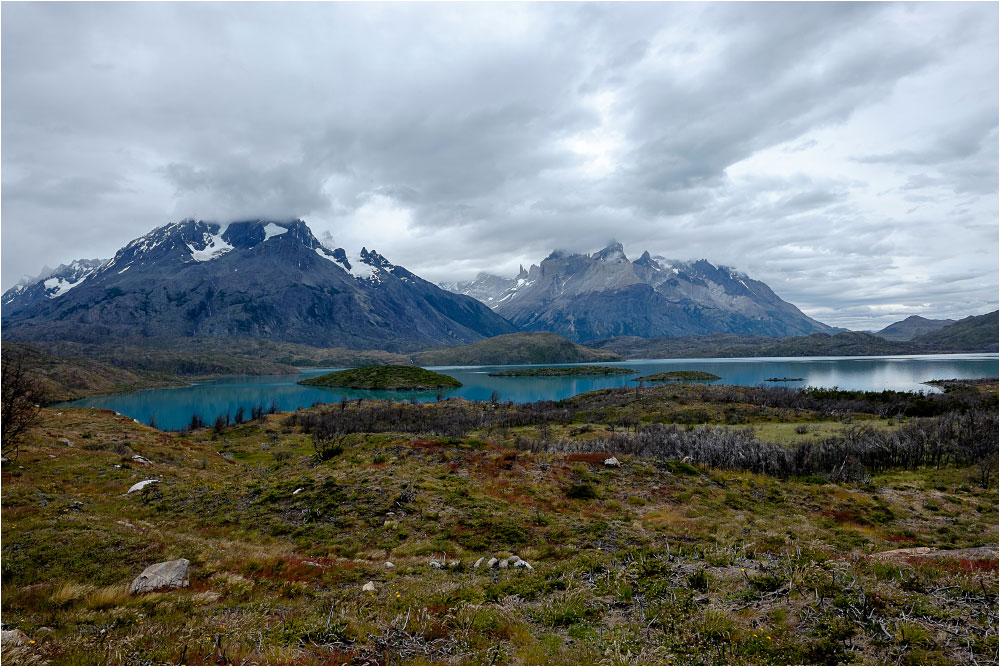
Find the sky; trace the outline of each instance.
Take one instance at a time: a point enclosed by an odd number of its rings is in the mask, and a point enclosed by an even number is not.
[[[468,279],[483,271],[509,277],[557,249],[591,253],[617,239],[633,259],[644,250],[681,261],[702,258],[746,272],[821,322],[853,329],[877,329],[904,317],[958,318],[994,310],[998,301],[998,3],[943,3],[92,3],[7,2],[0,12],[0,243],[4,291],[26,275],[79,258],[103,258],[155,227],[188,217],[214,221],[300,218],[347,249],[365,246],[433,282]]]

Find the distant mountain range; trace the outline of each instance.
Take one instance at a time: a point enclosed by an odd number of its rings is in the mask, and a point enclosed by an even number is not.
[[[620,243],[614,243],[591,255],[555,252],[510,280],[483,272],[473,281],[441,284],[447,290],[479,299],[523,331],[553,331],[579,342],[622,336],[650,338],[719,333],[789,336],[841,331],[806,316],[798,308],[778,297],[766,284],[727,267],[718,267],[705,260],[684,262],[644,253],[634,262],[627,258]]]
[[[874,334],[888,340],[899,341],[911,341],[925,334],[940,330],[955,323],[955,320],[945,319],[929,319],[918,316],[911,316],[903,320],[892,324]]]
[[[18,286],[3,295],[4,338],[22,340],[67,340],[87,343],[148,338],[196,337],[213,338],[258,338],[314,345],[403,351],[441,345],[466,343],[516,331],[515,327],[475,299],[448,292],[363,247],[356,253],[322,245],[302,221],[249,221],[226,224],[187,220],[160,227],[126,245],[109,261],[79,261],[31,284]]]

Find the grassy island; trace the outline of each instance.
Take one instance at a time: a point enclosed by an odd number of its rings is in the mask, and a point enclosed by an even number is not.
[[[765,381],[772,382],[789,382],[804,381],[806,378],[793,378],[787,377],[781,378],[773,377],[768,379]]]
[[[298,382],[303,385],[337,387],[374,390],[418,390],[452,388],[462,387],[462,383],[450,376],[433,372],[417,366],[373,366],[357,368],[334,372]]]
[[[716,380],[721,379],[721,377],[711,373],[700,371],[669,371],[667,372],[654,374],[638,378],[637,381],[666,381],[689,380]]]
[[[576,367],[545,367],[507,370],[489,373],[490,376],[504,377],[509,376],[564,376],[587,375],[622,375],[636,373],[637,371],[631,369],[602,366],[580,366]]]

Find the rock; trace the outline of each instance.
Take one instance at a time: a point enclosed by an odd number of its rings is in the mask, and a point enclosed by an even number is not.
[[[73,443],[67,438],[63,437],[65,438],[60,438],[59,441],[68,447],[74,447]]]
[[[390,569],[396,568],[395,567],[395,565],[390,561],[386,561],[384,564],[385,568]]]
[[[362,592],[370,592],[375,593],[376,587],[373,581],[368,581],[362,588]]]
[[[462,561],[460,560],[457,560],[447,563],[447,567],[452,568],[457,568],[461,566]]]
[[[73,501],[67,508],[67,510],[81,511],[84,505],[83,501]]]
[[[147,486],[152,484],[159,483],[160,480],[156,479],[149,479],[138,482],[130,487],[127,492],[129,494],[141,490]]]
[[[532,570],[534,569],[528,562],[523,560],[519,560],[513,564],[513,567],[518,568],[523,568],[528,570]]]
[[[603,461],[604,465],[608,467],[620,467],[621,465],[620,461],[616,457],[611,457]]]
[[[437,561],[431,561],[430,563],[430,567],[434,569],[441,569],[443,568],[443,564]]]
[[[162,562],[147,567],[132,583],[130,589],[130,594],[139,594],[158,590],[185,587],[189,586],[189,560],[182,558],[177,560]]]
[[[509,565],[508,560],[504,559],[498,562],[498,565],[500,569],[504,569],[508,568]]]
[[[473,564],[473,569],[478,569],[485,559],[485,557],[481,557]]]
[[[148,465],[152,464],[152,461],[140,455],[137,454],[132,456],[132,460],[136,462],[144,465]]]
[[[693,462],[693,458],[689,455],[682,458],[681,463],[687,463],[689,464]]]
[[[494,557],[493,557],[488,560],[486,567],[490,569],[494,568],[497,565],[498,559]]]
[[[25,633],[18,629],[12,630],[3,630],[0,634],[0,642],[4,647],[13,646],[19,646],[27,643],[28,637]]]
[[[519,556],[515,555],[512,555],[506,559],[508,563],[508,564],[512,565],[517,562],[521,560]]]
[[[292,495],[296,495],[303,491],[304,489],[302,487],[295,489],[292,493]]]

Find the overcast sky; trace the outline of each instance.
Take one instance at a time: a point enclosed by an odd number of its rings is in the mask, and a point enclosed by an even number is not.
[[[431,281],[467,279],[481,270],[508,276],[557,249],[592,252],[617,238],[634,259],[644,250],[678,259],[704,258],[745,271],[820,321],[856,329],[877,328],[906,316],[961,317],[998,308],[998,4],[952,3],[603,4],[3,3],[2,16],[2,289],[28,274],[77,258],[105,257],[154,227],[187,217],[211,220],[302,217],[318,236],[328,230],[340,246],[373,248]]]

